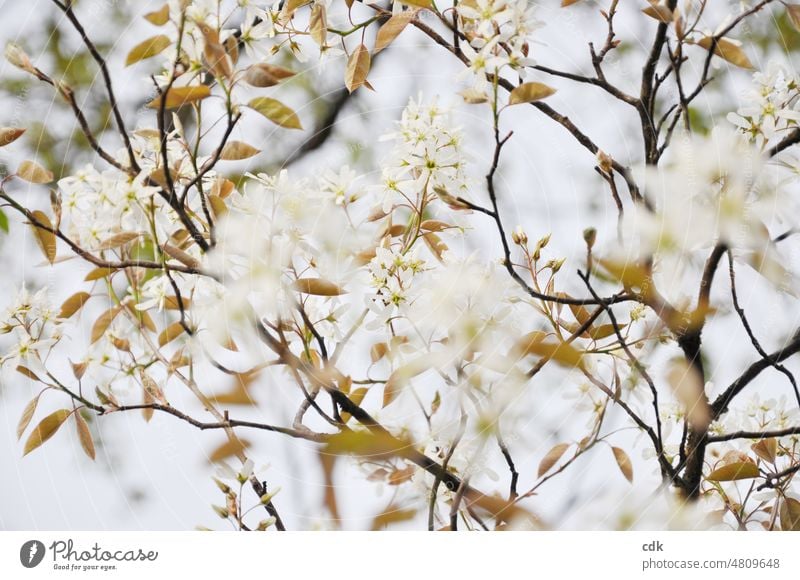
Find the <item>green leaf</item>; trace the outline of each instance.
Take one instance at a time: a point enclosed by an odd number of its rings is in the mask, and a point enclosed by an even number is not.
[[[25,443],[23,455],[26,455],[40,446],[54,435],[71,413],[68,409],[62,409],[52,413],[46,417],[38,424]]]
[[[284,128],[291,129],[303,129],[296,112],[278,100],[267,97],[258,97],[251,100],[247,105],[274,123]]]
[[[10,232],[9,231],[9,225],[8,218],[4,211],[0,208],[0,229],[1,229],[6,233]]]

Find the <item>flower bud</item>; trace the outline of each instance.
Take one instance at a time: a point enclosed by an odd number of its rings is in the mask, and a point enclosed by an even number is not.
[[[587,228],[583,231],[583,237],[589,249],[593,248],[596,241],[597,232],[595,228],[591,227]]]
[[[29,57],[21,47],[15,43],[7,43],[5,50],[5,57],[8,62],[16,67],[29,72],[34,72],[34,67]]]

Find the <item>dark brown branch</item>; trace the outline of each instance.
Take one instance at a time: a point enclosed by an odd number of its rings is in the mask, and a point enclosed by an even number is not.
[[[85,30],[72,9],[72,1],[63,3],[56,0],[52,0],[64,13],[80,36],[87,49],[99,67],[103,78],[110,105],[118,130],[127,150],[131,168],[136,174],[140,170],[124,121],[120,112],[114,91],[111,77],[105,60],[87,34]]]

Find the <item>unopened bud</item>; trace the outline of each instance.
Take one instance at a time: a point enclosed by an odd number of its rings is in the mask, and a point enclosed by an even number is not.
[[[549,261],[546,266],[550,268],[554,274],[558,272],[561,268],[565,262],[566,258],[559,259],[554,259]]]
[[[524,231],[521,226],[518,225],[512,233],[512,239],[516,245],[526,245],[528,241],[527,235]]]
[[[583,237],[589,249],[593,248],[596,241],[597,232],[595,228],[591,227],[587,228],[583,231]]]
[[[613,161],[612,157],[603,151],[599,149],[598,150],[596,155],[598,164],[601,170],[607,174],[611,173],[613,165]]]
[[[11,64],[23,70],[30,72],[34,71],[33,65],[29,57],[21,47],[15,43],[7,43],[5,50],[5,59]]]
[[[260,531],[265,531],[270,527],[276,523],[276,518],[274,517],[270,517],[270,518],[260,521],[257,530]]]
[[[229,516],[229,512],[227,508],[221,506],[213,505],[212,504],[212,509],[216,512],[219,517],[223,519],[227,519]]]

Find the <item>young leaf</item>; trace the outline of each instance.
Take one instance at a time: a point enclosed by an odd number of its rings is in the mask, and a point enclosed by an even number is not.
[[[290,108],[279,101],[268,97],[258,97],[251,100],[247,105],[274,123],[284,128],[291,129],[302,129],[301,123],[295,111]]]
[[[76,411],[73,415],[75,421],[80,443],[85,453],[90,459],[95,460],[95,448],[91,433],[90,432],[88,424],[79,411]]]
[[[80,291],[67,298],[62,305],[58,317],[65,319],[69,318],[82,308],[82,307],[90,297],[89,293],[82,291]]]
[[[510,94],[509,105],[513,105],[532,102],[540,100],[550,96],[557,90],[542,83],[536,82],[527,82],[515,87]]]
[[[250,447],[250,442],[240,438],[233,439],[230,439],[216,448],[209,454],[208,459],[209,463],[217,463],[227,458],[241,453]]]
[[[33,231],[37,244],[50,264],[54,263],[56,256],[56,237],[54,233],[48,229],[45,229],[32,225]],[[32,211],[33,218],[41,225],[51,229],[53,227],[47,215],[43,212],[39,210]]]
[[[103,336],[110,325],[121,309],[118,305],[107,310],[98,317],[93,325],[91,332],[91,342],[92,344],[98,341]]]
[[[72,412],[66,409],[62,409],[54,412],[47,416],[38,424],[25,443],[23,455],[27,455],[52,437]]]
[[[188,253],[168,243],[164,243],[162,247],[165,254],[191,268],[200,268],[201,266],[200,262]]]
[[[2,127],[0,130],[0,148],[14,142],[23,134],[25,133],[26,129],[22,128],[6,127]]]
[[[222,160],[243,160],[254,156],[261,152],[260,150],[242,141],[229,141],[224,147],[219,158]]]
[[[794,4],[785,4],[786,12],[787,16],[789,20],[796,30],[800,31],[800,5]]]
[[[147,106],[152,109],[160,109],[162,98],[165,98],[165,109],[172,109],[200,101],[210,96],[211,92],[209,87],[205,85],[194,86],[174,87],[169,90],[166,95],[160,95],[151,101]]]
[[[612,451],[614,455],[616,462],[625,478],[631,483],[633,483],[633,469],[631,461],[628,455],[623,449],[616,447],[612,447]]]
[[[157,26],[161,26],[165,24],[169,21],[169,4],[164,4],[159,10],[153,11],[145,14],[143,17],[151,23]]]
[[[425,9],[430,9],[432,6],[432,0],[399,0],[404,4],[415,7]]]
[[[41,393],[29,402],[24,409],[17,426],[17,440],[21,439],[24,432],[27,428],[36,410]]]
[[[111,236],[100,243],[97,249],[100,250],[106,250],[121,247],[140,237],[140,233],[136,232],[121,232]]]
[[[320,296],[336,296],[346,293],[343,289],[330,281],[318,278],[302,278],[295,281],[292,286],[297,291],[302,293]]]
[[[325,5],[320,3],[315,3],[311,12],[309,26],[310,37],[321,47],[325,46],[327,38],[327,17]]]
[[[85,276],[84,281],[93,281],[108,277],[111,274],[116,270],[109,268],[96,268],[92,270]]]
[[[419,10],[408,10],[394,14],[382,25],[378,31],[376,38],[374,51],[376,54],[391,44],[403,31],[406,27],[415,17]]]
[[[710,481],[732,481],[744,479],[751,479],[759,476],[759,470],[755,463],[747,461],[731,463],[713,471],[705,478]]]
[[[719,57],[736,66],[747,69],[753,69],[754,67],[738,42],[723,37],[718,39],[714,45],[713,52]],[[713,37],[707,36],[697,42],[698,45],[707,50],[711,48],[713,41]]]
[[[158,337],[158,343],[161,348],[185,332],[185,329],[180,322],[174,322],[166,327],[160,334]]]
[[[349,92],[351,93],[361,86],[365,85],[371,62],[369,51],[365,45],[361,44],[352,53],[348,60],[345,77],[345,85]]]
[[[800,531],[800,502],[796,499],[788,497],[785,497],[781,503],[780,509],[779,511],[782,531]]]
[[[537,477],[541,477],[549,471],[560,459],[570,446],[570,444],[565,443],[561,443],[554,446],[544,457],[539,464]]]
[[[28,160],[24,160],[19,166],[16,172],[17,176],[31,183],[40,184],[48,183],[53,181],[54,177],[53,173],[43,167],[35,162]]]
[[[265,63],[260,63],[249,66],[245,72],[244,81],[252,86],[262,88],[274,86],[283,80],[294,76],[295,72],[279,66]]]
[[[127,67],[140,61],[150,58],[159,54],[171,45],[171,40],[166,35],[158,35],[153,37],[149,38],[138,44],[127,54],[125,66]]]
[[[777,438],[769,438],[767,439],[763,439],[751,445],[751,449],[755,452],[758,457],[769,463],[773,463],[777,456]]]
[[[392,403],[399,395],[402,390],[404,382],[397,377],[396,373],[392,373],[386,382],[384,387],[382,407],[385,407]]]
[[[162,389],[159,386],[149,375],[142,371],[140,374],[140,378],[144,389],[153,399],[161,404],[168,405],[168,403]]]

